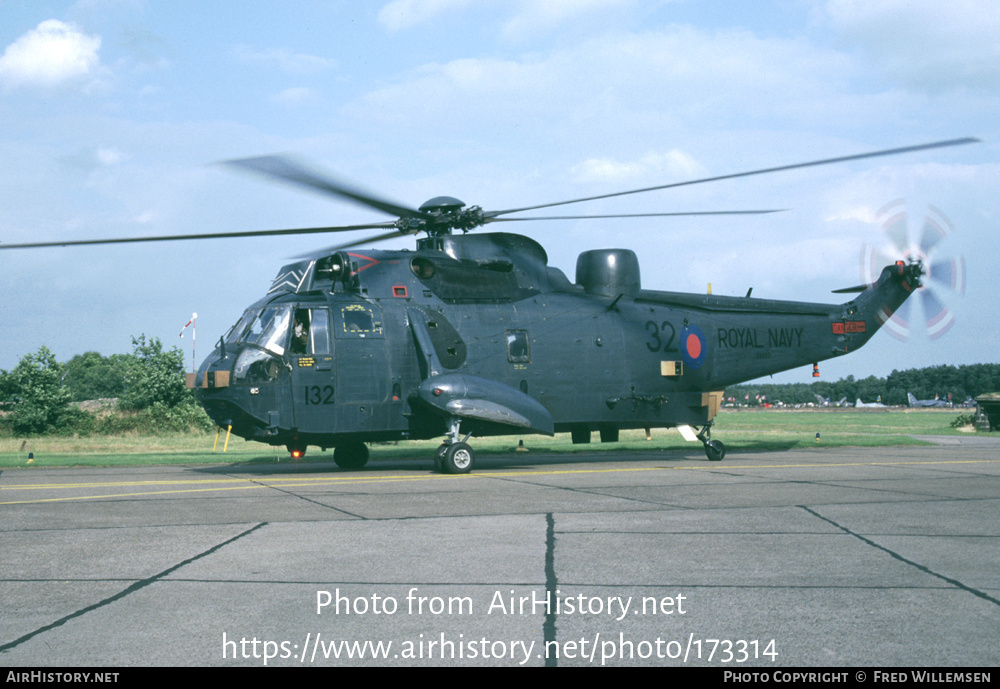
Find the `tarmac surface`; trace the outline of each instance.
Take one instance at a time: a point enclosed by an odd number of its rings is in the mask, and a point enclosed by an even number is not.
[[[3,470],[0,478],[0,666],[270,665],[493,666],[706,665],[734,670],[796,666],[925,667],[929,666],[996,667],[1000,659],[1000,439],[949,438],[929,447],[814,449],[778,452],[731,452],[722,463],[709,463],[702,452],[591,453],[571,456],[527,454],[478,459],[475,473],[457,477],[434,474],[430,460],[372,461],[364,471],[347,473],[319,463],[244,466]]]

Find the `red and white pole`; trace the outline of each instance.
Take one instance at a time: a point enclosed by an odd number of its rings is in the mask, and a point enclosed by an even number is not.
[[[190,326],[192,327],[192,372],[196,372],[196,323],[197,313],[193,313],[191,319],[185,324],[180,332],[179,337],[183,338],[185,330]]]

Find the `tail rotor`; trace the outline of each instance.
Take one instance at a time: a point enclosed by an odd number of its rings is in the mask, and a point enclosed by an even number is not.
[[[894,337],[904,341],[911,338],[917,329],[923,329],[931,340],[941,337],[954,325],[956,318],[953,306],[965,293],[965,262],[961,255],[948,255],[948,239],[953,233],[952,225],[940,210],[929,205],[917,233],[915,231],[904,199],[896,199],[880,209],[876,218],[882,233],[881,242],[865,245],[862,252],[862,276],[866,283],[875,283],[883,266],[901,259],[910,263],[921,262],[924,271],[923,286],[918,289],[919,298],[907,300],[882,327]]]

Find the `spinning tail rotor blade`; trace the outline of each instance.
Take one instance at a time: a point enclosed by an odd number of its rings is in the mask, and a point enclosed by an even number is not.
[[[918,329],[923,329],[930,340],[943,336],[956,321],[954,307],[965,292],[965,262],[961,255],[938,256],[948,250],[946,240],[953,231],[951,224],[939,209],[929,206],[917,235],[915,225],[912,232],[905,199],[896,199],[883,207],[877,214],[885,240],[880,246],[867,244],[862,253],[862,271],[865,279],[874,282],[882,266],[895,260],[920,261],[925,268],[924,277],[916,298],[909,299],[886,323],[886,329],[892,336],[905,341]],[[911,305],[919,301],[919,308]]]

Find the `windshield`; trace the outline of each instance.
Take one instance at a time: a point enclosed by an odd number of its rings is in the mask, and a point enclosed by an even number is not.
[[[259,309],[248,309],[241,318],[229,331],[225,337],[226,343],[232,344],[236,344],[240,342],[251,324],[257,317],[260,311]]]
[[[284,354],[291,318],[292,308],[289,304],[257,310],[253,309],[248,310],[230,332],[226,340],[229,344],[251,344],[260,347],[280,356]]]

